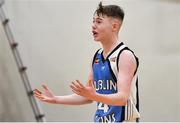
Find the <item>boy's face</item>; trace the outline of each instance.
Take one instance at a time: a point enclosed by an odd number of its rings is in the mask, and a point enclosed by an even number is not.
[[[109,17],[104,15],[105,16],[99,15],[100,16],[96,15],[93,17],[92,31],[93,35],[95,41],[103,41],[108,39],[109,37],[110,36],[111,36],[113,32],[112,27],[113,22],[112,18]]]

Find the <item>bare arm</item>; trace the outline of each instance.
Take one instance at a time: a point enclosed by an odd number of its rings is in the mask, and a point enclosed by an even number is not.
[[[59,104],[72,105],[79,105],[91,103],[92,101],[87,99],[87,98],[80,96],[76,94],[71,94],[73,95],[59,96],[55,96],[55,104]]]
[[[73,105],[79,105],[91,103],[93,102],[85,97],[79,96],[81,95],[74,94],[62,96],[58,96],[54,95],[52,91],[45,85],[42,85],[43,89],[44,87],[44,92],[39,91],[41,90],[35,89],[34,94],[34,96],[38,98],[40,100],[44,102],[50,103],[53,104],[58,104]],[[88,80],[87,86],[89,85],[89,81],[91,81],[93,79],[92,74],[92,70],[89,75]]]
[[[73,95],[59,96],[55,96],[56,103],[59,104],[74,105],[80,105],[85,104],[92,103],[92,100],[86,99],[88,98],[75,94],[71,94]],[[89,86],[89,82],[93,80],[92,69],[89,74],[88,81],[86,86]]]
[[[90,87],[84,87],[78,80],[75,84],[74,82],[74,86],[77,88],[73,90],[76,94],[83,96],[91,100],[98,101],[96,102],[101,102],[105,104],[112,105],[125,105],[128,99],[130,94],[131,82],[133,78],[135,69],[136,69],[136,62],[134,56],[131,51],[126,50],[124,51],[123,51],[121,55],[119,61],[121,61],[117,64],[119,64],[119,71],[117,81],[118,90],[121,90],[114,94],[107,94],[109,95],[103,94],[99,94],[93,89],[93,84],[91,84],[92,86]]]

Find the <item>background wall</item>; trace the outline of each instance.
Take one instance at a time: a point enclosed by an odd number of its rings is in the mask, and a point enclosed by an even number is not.
[[[41,89],[41,83],[45,83],[47,85],[58,95],[70,94],[71,92],[69,86],[70,82],[76,79],[79,79],[85,83],[87,79],[88,72],[94,52],[101,46],[98,43],[94,42],[92,37],[91,30],[92,19],[94,11],[97,7],[99,0],[50,0],[24,0],[7,0],[3,6],[7,16],[10,20],[10,25],[16,40],[20,44],[19,49],[24,63],[28,68],[28,74],[33,86]],[[108,1],[103,1],[104,4],[116,4],[121,6],[125,9],[126,14],[122,29],[120,33],[120,40],[125,42],[128,46],[136,52],[140,59],[139,77],[140,85],[141,121],[180,121],[180,94],[180,83],[180,41],[180,0],[174,0],[110,0]],[[52,105],[41,103],[46,115],[48,121],[92,121],[96,104],[85,105],[77,107],[73,106],[56,105]],[[22,121],[32,121],[31,108],[26,109],[30,113],[24,113],[24,115],[11,120]],[[23,94],[23,90],[17,87],[22,85],[16,81],[13,85],[17,85],[13,89],[20,93],[15,100],[19,101],[19,96],[25,98]],[[28,107],[27,99],[25,99],[20,101],[18,110],[24,112],[24,109],[22,105],[26,104]],[[0,59],[6,59],[3,57],[7,56],[6,52],[2,49]],[[4,65],[0,66],[1,74],[5,73],[6,69],[2,69]],[[2,86],[2,82],[6,82],[6,78],[12,78],[8,76],[4,76],[4,80],[0,82]],[[8,47],[1,42],[0,46]],[[4,106],[2,109],[6,110],[8,106]],[[10,94],[6,91],[2,91],[7,95]],[[10,58],[8,61],[12,64]]]
[[[13,121],[16,122],[21,121],[25,121],[29,120],[31,121],[35,121],[34,118],[32,110],[29,102],[23,85],[21,81],[19,73],[10,48],[9,45],[7,38],[5,34],[4,29],[0,23],[0,122],[9,122]]]

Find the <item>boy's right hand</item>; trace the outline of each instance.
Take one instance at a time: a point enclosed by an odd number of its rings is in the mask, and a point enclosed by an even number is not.
[[[55,96],[52,92],[47,86],[43,84],[42,87],[44,88],[44,92],[42,92],[38,89],[36,89],[33,91],[33,95],[39,99],[40,100],[44,102],[51,103],[56,103]]]

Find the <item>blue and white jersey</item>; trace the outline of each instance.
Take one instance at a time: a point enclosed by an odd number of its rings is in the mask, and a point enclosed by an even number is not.
[[[118,92],[117,87],[117,83],[118,65],[119,57],[122,51],[125,50],[129,50],[134,54],[132,51],[121,42],[111,53],[110,52],[105,60],[103,56],[103,51],[102,49],[98,50],[94,56],[93,63],[93,68],[94,86],[95,88],[97,93],[102,94],[111,94],[116,93]],[[140,117],[139,112],[138,90],[137,86],[137,71],[135,71],[134,77],[132,81],[131,94],[127,103],[125,106],[115,106],[104,104],[100,102],[97,102],[97,109],[94,118],[94,122],[104,122],[102,123],[111,122],[118,122],[135,120]],[[138,58],[134,55],[136,59],[137,63],[137,67],[138,65]]]

